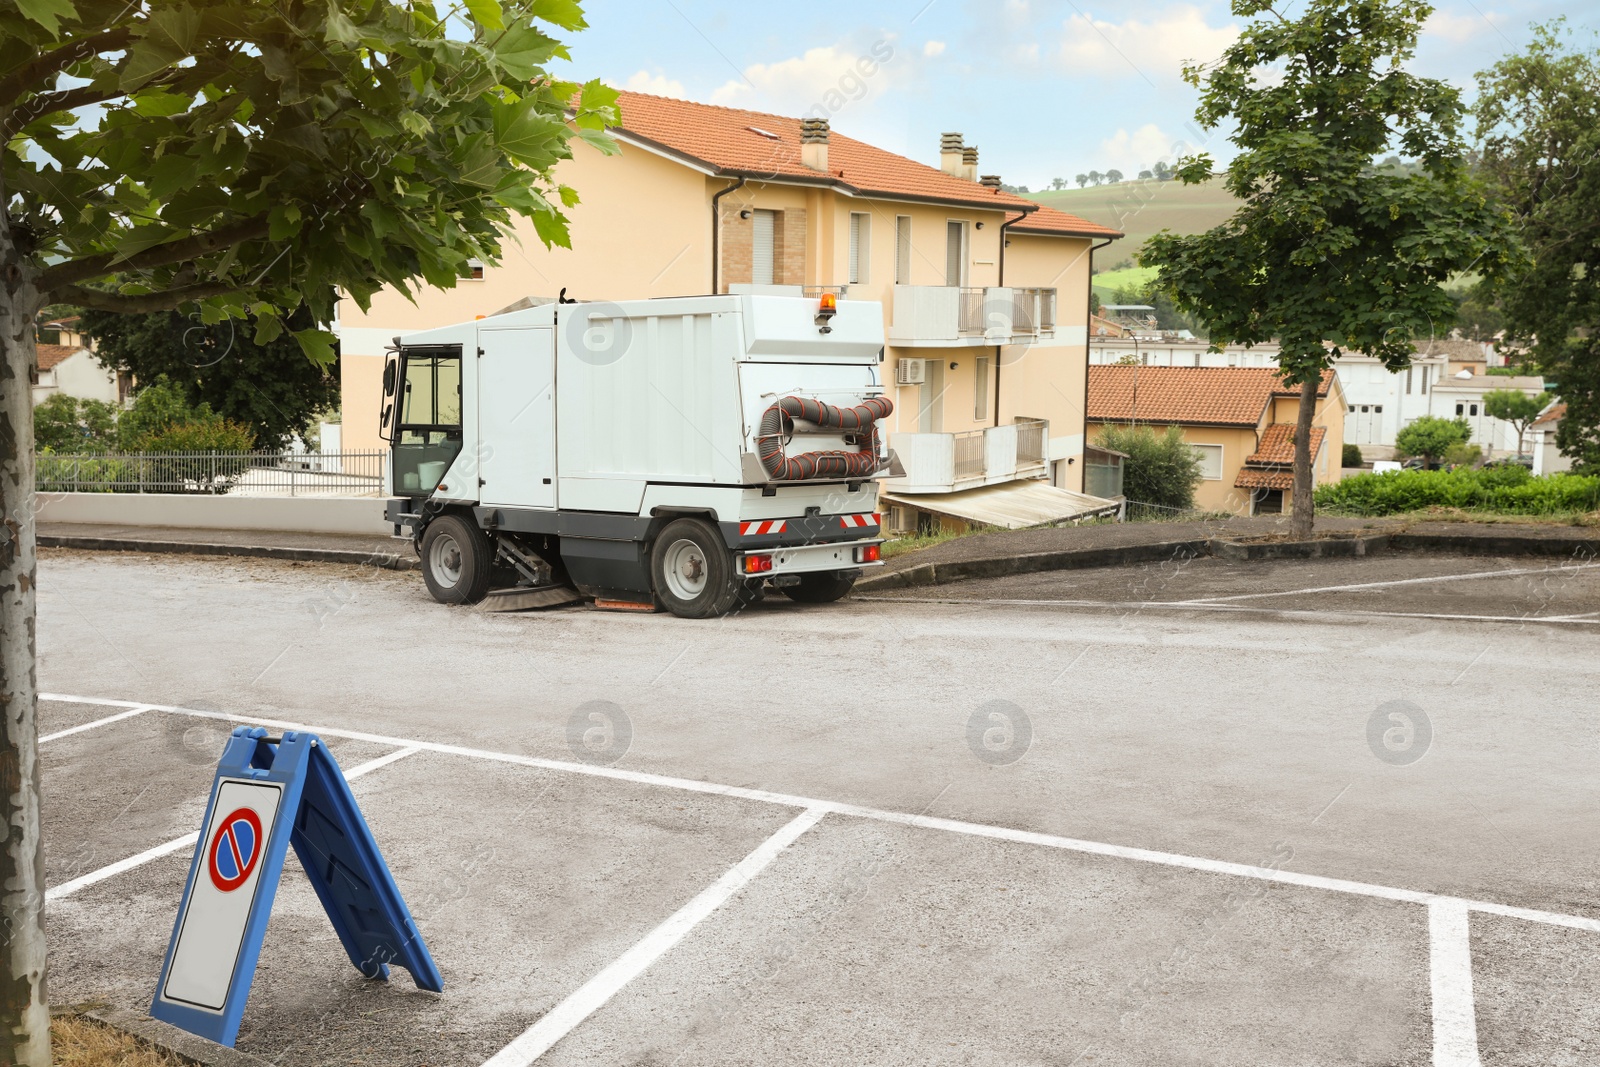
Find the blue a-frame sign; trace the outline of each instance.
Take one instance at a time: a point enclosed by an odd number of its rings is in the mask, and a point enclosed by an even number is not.
[[[442,992],[440,976],[335,760],[315,735],[294,731],[273,739],[260,727],[237,727],[221,757],[150,1015],[222,1044],[232,1047],[239,1029],[288,847],[292,846],[352,963],[367,977],[387,979],[389,962],[407,968],[418,988]]]

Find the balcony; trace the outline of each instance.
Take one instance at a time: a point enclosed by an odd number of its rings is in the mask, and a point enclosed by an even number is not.
[[[894,289],[893,318],[887,334],[891,344],[908,347],[975,347],[998,344],[1019,344],[1055,338],[1056,288],[922,286],[896,285]]]
[[[1019,419],[1009,425],[958,433],[891,433],[888,441],[906,472],[904,477],[885,481],[884,488],[897,493],[947,493],[1010,481],[1040,477],[1047,473],[1048,424],[1045,420]]]

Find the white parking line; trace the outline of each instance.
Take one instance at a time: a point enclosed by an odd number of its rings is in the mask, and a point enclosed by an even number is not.
[[[1435,1034],[1435,1067],[1478,1067],[1467,918],[1474,911],[1600,934],[1600,919],[1284,870],[895,811],[611,767],[538,758],[453,745],[164,705],[148,705],[149,710],[315,733],[423,751],[796,807],[805,810],[762,848],[780,841],[788,831],[797,837],[827,813],[1138,862],[1425,906],[1429,909],[1432,998]],[[529,1064],[677,942],[686,931],[750,879],[731,882],[743,866],[763,854],[760,848],[633,949],[585,985],[484,1066],[495,1067]],[[40,698],[118,706],[128,703],[42,693]],[[710,906],[680,929],[675,926],[709,900]],[[394,752],[371,763],[375,764],[402,758]],[[770,855],[749,871],[750,876],[772,859]],[[369,768],[365,765],[349,773],[351,778]],[[789,841],[773,848],[774,857]],[[182,847],[178,841],[162,848]]]
[[[834,801],[598,765],[563,761],[286,721],[152,704],[150,710],[280,729],[309,731],[320,735],[443,754],[775,804],[890,823],[1186,869],[1422,905],[1438,901],[1460,904],[1472,910],[1507,916],[1531,922],[1600,933],[1600,919],[1456,897],[1426,891],[1384,886],[1278,869],[1059,836],[1006,827],[873,808]],[[83,697],[41,694],[41,698],[86,703],[123,704]]]
[[[1430,981],[1433,1023],[1433,1067],[1480,1067],[1475,1017],[1470,940],[1469,913],[1466,907],[1456,902],[1435,901],[1429,905],[1430,953]]]
[[[1007,606],[1094,609],[1125,613],[1137,613],[1159,609],[1264,614],[1281,617],[1332,618],[1404,618],[1478,622],[1600,625],[1600,619],[1569,615],[1551,616],[1511,616],[1458,613],[1390,612],[1339,608],[1297,609],[1237,604],[1218,604],[1195,601],[1131,601],[1123,602],[1069,599],[987,598],[884,596],[862,595],[851,599],[883,603],[920,604],[940,604],[958,606]]]
[[[1510,576],[1599,568],[1600,563],[1583,563],[1540,567],[1507,569],[1350,584],[1268,592],[1237,594],[1166,603],[1173,604],[1209,604],[1257,598],[1359,590]]]
[[[139,705],[128,710],[87,723],[52,733],[38,738],[38,743],[43,744],[64,737],[87,731],[136,716],[151,709],[145,705]],[[41,695],[40,699],[51,699]]]
[[[483,1067],[528,1067],[686,936],[689,931],[750,882],[752,878],[827,814],[826,809],[809,807],[766,840],[730,870],[536,1022],[531,1027],[484,1063]]]
[[[198,840],[198,832],[192,832],[183,836],[47,889],[45,897],[47,903],[65,898],[87,887],[194,845]],[[361,764],[345,772],[346,780],[353,780],[420,751],[417,746],[407,746]],[[41,694],[40,699],[59,699]],[[168,710],[151,707],[140,710]]]

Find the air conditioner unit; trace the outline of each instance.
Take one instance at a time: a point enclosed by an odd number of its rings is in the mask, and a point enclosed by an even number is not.
[[[918,358],[899,358],[896,365],[896,385],[917,385],[924,384],[927,379],[927,360]]]

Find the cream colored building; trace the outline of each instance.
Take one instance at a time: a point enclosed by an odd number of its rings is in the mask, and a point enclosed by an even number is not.
[[[583,202],[569,211],[572,249],[545,249],[522,219],[500,265],[483,267],[451,289],[379,293],[365,314],[346,299],[339,308],[345,449],[379,448],[378,407],[384,348],[402,333],[482,317],[526,301],[632,299],[779,288],[883,303],[887,340],[882,373],[897,408],[885,427],[907,476],[884,484],[902,526],[919,512],[963,516],[962,493],[981,504],[1000,484],[1028,491],[1045,484],[1081,494],[1087,381],[1088,299],[1092,252],[1121,234],[1002,191],[997,177],[977,175],[977,152],[955,134],[943,135],[937,167],[921,164],[833,132],[826,123],[623,92],[618,156],[606,156],[575,140],[574,158],[559,165],[557,178],[578,190]],[[1068,509],[1085,504],[1058,495],[1042,506]]]
[[[1195,493],[1196,508],[1245,515],[1286,512],[1292,509],[1293,434],[1300,410],[1299,389],[1284,386],[1275,368],[1235,367],[1178,367],[1125,365],[1091,365],[1088,433],[1092,444],[1108,424],[1140,424],[1161,431],[1171,425],[1180,426],[1184,439],[1200,455],[1202,479]],[[1342,452],[1347,404],[1337,374],[1326,371],[1318,391],[1311,440],[1314,487],[1342,478]]]

